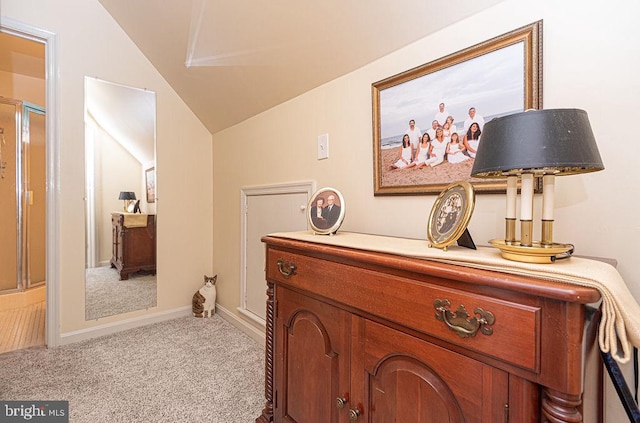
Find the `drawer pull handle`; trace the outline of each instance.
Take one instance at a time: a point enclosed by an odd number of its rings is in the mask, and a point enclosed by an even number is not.
[[[356,421],[360,417],[361,413],[359,409],[358,408],[354,408],[349,410],[349,419],[352,421]]]
[[[286,278],[288,278],[296,274],[297,266],[295,263],[284,262],[282,259],[278,259],[277,263],[279,272]]]
[[[344,408],[348,402],[348,399],[345,397],[338,397],[336,400],[336,407],[339,409],[344,409]]]
[[[478,330],[485,335],[491,336],[494,330],[489,326],[494,324],[495,318],[493,314],[478,307],[474,311],[475,316],[471,318],[465,307],[461,303],[455,313],[448,309],[450,305],[450,301],[445,299],[444,300],[436,299],[434,302],[434,307],[437,311],[435,316],[439,321],[444,321],[447,326],[462,338],[472,337],[475,336]]]

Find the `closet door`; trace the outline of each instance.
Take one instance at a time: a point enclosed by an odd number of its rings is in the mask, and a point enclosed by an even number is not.
[[[243,275],[244,279],[241,284],[241,306],[240,311],[247,316],[263,324],[265,320],[266,284],[264,275],[265,247],[260,238],[270,233],[277,232],[302,231],[307,229],[307,222],[305,213],[311,187],[304,186],[304,191],[297,187],[292,187],[289,192],[285,189],[279,189],[283,192],[272,192],[269,188],[253,191],[246,189],[243,206],[244,234],[242,255]]]

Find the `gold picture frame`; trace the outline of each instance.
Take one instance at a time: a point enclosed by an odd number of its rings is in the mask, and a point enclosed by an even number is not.
[[[453,244],[461,237],[466,230],[474,209],[475,203],[475,194],[473,186],[468,181],[458,181],[448,186],[440,193],[435,202],[430,213],[427,223],[427,237],[429,241],[429,246],[444,249]]]
[[[420,133],[429,132],[436,117],[448,113],[454,118],[455,131],[464,144],[467,120],[471,120],[471,109],[474,109],[474,119],[484,116],[486,122],[493,118],[530,109],[542,109],[542,20],[528,25],[444,57],[372,84],[374,168],[374,195],[402,195],[438,193],[454,181],[465,180],[472,184],[476,192],[483,193],[506,192],[506,181],[502,179],[486,179],[472,178],[470,174],[473,162],[470,147],[463,154],[471,159],[455,164],[446,159],[435,166],[403,166],[400,160],[404,135],[411,131],[416,133],[409,121],[414,121]],[[417,157],[414,138],[413,154]],[[442,102],[445,110],[437,110]],[[541,187],[537,185],[535,189],[540,192]],[[400,168],[393,168],[397,162]]]
[[[147,203],[155,203],[156,199],[156,180],[155,167],[151,167],[145,171],[146,199]]]

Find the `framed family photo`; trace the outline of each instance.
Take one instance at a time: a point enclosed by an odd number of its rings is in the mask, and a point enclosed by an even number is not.
[[[491,119],[527,110],[542,108],[542,20],[531,24],[423,65],[372,84],[374,168],[374,195],[397,195],[438,193],[455,181],[469,181],[477,193],[506,192],[506,180],[471,178],[471,172],[476,150],[481,142],[483,125]]]
[[[310,226],[316,234],[330,235],[336,233],[344,219],[346,209],[344,199],[341,193],[335,189],[330,187],[326,187],[318,190],[312,195],[307,208],[307,219]]]

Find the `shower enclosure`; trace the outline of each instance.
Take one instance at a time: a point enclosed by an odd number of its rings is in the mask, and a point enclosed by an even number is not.
[[[46,267],[45,215],[46,211],[46,161],[45,112],[44,108],[24,101],[0,97],[0,294],[25,290],[45,283]]]

